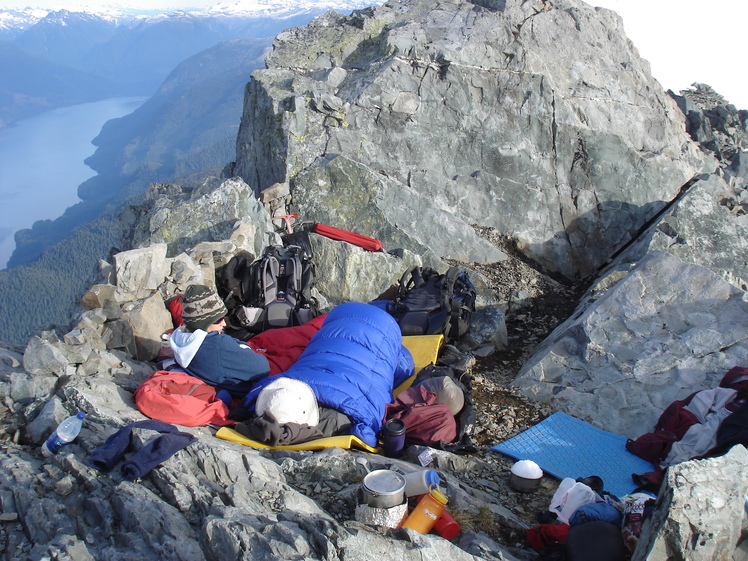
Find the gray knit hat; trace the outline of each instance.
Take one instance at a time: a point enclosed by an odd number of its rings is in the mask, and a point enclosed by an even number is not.
[[[213,289],[205,285],[191,285],[185,291],[182,301],[183,307],[182,314],[182,318],[186,327],[190,331],[194,331],[197,329],[205,329],[222,318],[227,315],[228,311],[223,301]]]

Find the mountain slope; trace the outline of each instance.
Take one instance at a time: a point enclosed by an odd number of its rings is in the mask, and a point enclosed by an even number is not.
[[[113,82],[93,76],[87,73],[31,55],[7,41],[0,41],[0,67],[3,71],[0,75],[0,127],[15,120],[58,107],[89,102],[105,98],[113,95],[119,90]]]
[[[159,169],[173,175],[180,162],[187,162],[197,153],[230,138],[231,151],[211,161],[209,167],[222,166],[233,159],[235,140],[243,103],[244,87],[252,71],[262,67],[265,53],[271,44],[268,39],[239,39],[222,43],[189,59],[177,67],[155,95],[132,114],[107,123],[93,143],[100,148],[85,162],[102,176],[128,176],[142,168]],[[80,187],[79,194],[82,199],[110,198],[111,193],[90,190],[89,184],[99,183],[94,178]]]
[[[145,191],[149,182],[167,181],[178,175],[224,166],[234,158],[236,137],[243,103],[244,87],[252,71],[263,66],[263,56],[270,43],[268,39],[241,39],[223,43],[187,60],[177,68],[153,97],[131,115],[108,122],[94,142],[99,149],[85,162],[99,174],[79,186],[79,195],[84,201],[70,208],[57,220],[39,222],[31,228],[16,233],[17,248],[8,263],[9,267],[31,262],[40,255],[42,250],[99,215],[107,205],[116,205]]]

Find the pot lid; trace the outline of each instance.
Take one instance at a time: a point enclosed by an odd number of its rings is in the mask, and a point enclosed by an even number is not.
[[[371,472],[364,477],[363,484],[366,489],[374,493],[381,494],[393,494],[403,490],[405,485],[405,480],[403,476],[393,471],[392,470],[376,470]]]

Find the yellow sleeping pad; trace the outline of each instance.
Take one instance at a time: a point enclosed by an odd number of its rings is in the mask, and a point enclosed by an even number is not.
[[[354,447],[373,453],[378,453],[381,449],[371,447],[354,435],[344,435],[321,438],[297,444],[276,446],[271,446],[261,442],[250,439],[235,430],[228,427],[222,427],[216,432],[216,437],[253,447],[265,449],[304,450],[318,450],[331,447],[337,447],[347,449]],[[412,354],[415,365],[415,373],[396,388],[393,393],[393,397],[402,391],[410,387],[421,369],[436,362],[439,350],[443,342],[443,335],[423,335],[421,336],[406,336],[402,338],[403,344]]]
[[[360,448],[371,453],[378,453],[380,448],[374,448],[366,444],[357,437],[352,435],[344,435],[321,438],[301,443],[289,445],[272,446],[250,439],[233,429],[226,427],[221,427],[215,435],[219,438],[258,448],[271,449],[300,450],[318,450],[331,447],[337,447],[347,449],[354,447]]]
[[[411,386],[417,375],[423,368],[436,362],[439,352],[444,340],[444,335],[421,335],[419,336],[405,336],[402,338],[403,344],[411,353],[413,357],[415,365],[415,373],[398,386],[393,392],[393,397]]]

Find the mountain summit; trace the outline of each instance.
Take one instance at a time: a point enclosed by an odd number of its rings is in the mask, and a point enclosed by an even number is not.
[[[1,540],[7,558],[186,560],[250,559],[511,561],[539,557],[524,540],[560,483],[547,469],[540,489],[524,496],[508,489],[509,465],[491,448],[499,439],[516,435],[556,409],[617,436],[615,447],[652,430],[674,401],[682,413],[669,418],[689,427],[682,457],[704,451],[719,419],[729,415],[725,399],[745,410],[748,322],[746,113],[726,104],[706,86],[679,96],[663,92],[612,13],[574,0],[402,0],[341,15],[330,11],[309,25],[279,32],[265,69],[254,71],[247,87],[233,165],[193,186],[153,182],[140,205],[130,205],[102,228],[127,227],[121,250],[113,250],[67,325],[43,329],[22,347],[0,346],[0,472]],[[406,529],[376,529],[356,516],[363,474],[357,461],[365,452],[332,447],[319,451],[262,448],[221,438],[212,426],[187,427],[192,443],[158,459],[133,482],[117,469],[102,473],[85,463],[108,438],[139,448],[139,457],[163,449],[138,420],[154,427],[134,405],[134,391],[163,364],[164,333],[176,326],[165,303],[194,284],[214,285],[217,271],[238,253],[258,253],[281,238],[271,217],[289,214],[382,240],[384,250],[375,252],[309,232],[317,300],[323,312],[342,302],[369,302],[387,293],[411,266],[464,266],[475,286],[477,310],[458,351],[479,357],[469,383],[476,413],[468,433],[480,452],[411,445],[401,460],[366,454],[373,466],[412,472],[428,466],[438,470],[461,534],[452,540]],[[746,448],[738,443],[724,456],[689,459],[669,466],[649,519],[626,535],[634,561],[739,559],[748,547]],[[61,420],[81,409],[88,414],[81,436],[49,461],[38,448]],[[585,442],[571,445],[581,458],[568,474],[572,482],[599,472],[588,460],[610,457]],[[583,547],[601,537],[586,514],[580,517]],[[625,557],[619,524],[607,524],[613,535],[617,560]],[[641,482],[617,464],[607,468],[626,480],[632,492]],[[62,273],[41,280],[60,285]],[[70,259],[62,245],[56,261]]]

